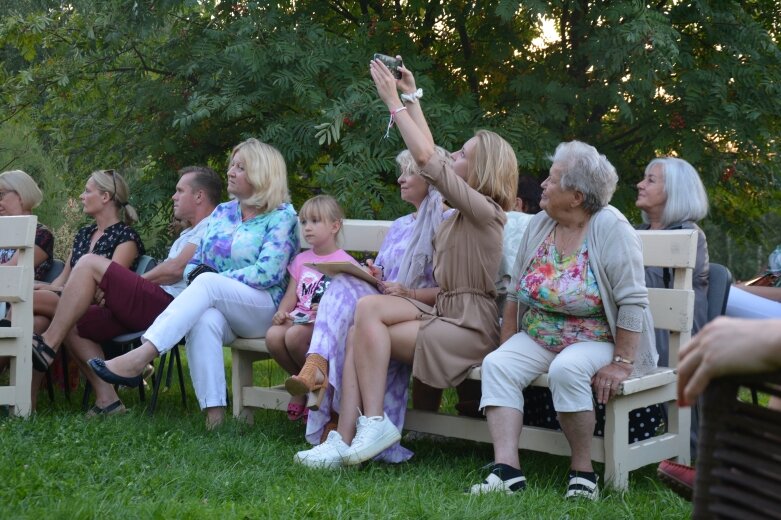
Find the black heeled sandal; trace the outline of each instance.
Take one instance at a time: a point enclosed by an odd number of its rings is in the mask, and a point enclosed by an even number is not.
[[[32,355],[33,368],[39,372],[46,372],[58,353],[48,345],[39,334],[33,333]],[[53,360],[48,362],[44,355],[45,353],[47,355]]]

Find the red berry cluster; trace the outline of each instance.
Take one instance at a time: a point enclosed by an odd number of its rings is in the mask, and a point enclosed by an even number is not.
[[[675,112],[675,113],[671,114],[669,122],[669,127],[674,130],[678,129],[682,129],[686,128],[686,122],[683,116],[679,113]]]

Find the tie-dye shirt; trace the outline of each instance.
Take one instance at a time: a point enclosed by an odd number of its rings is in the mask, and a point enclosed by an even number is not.
[[[519,280],[517,289],[518,301],[530,307],[522,319],[521,328],[541,346],[554,352],[559,352],[571,344],[588,341],[613,342],[596,279],[589,265],[588,245],[585,241],[581,248],[570,256],[561,258],[553,243],[552,232],[539,247],[527,271]]]
[[[299,249],[297,214],[290,203],[284,203],[275,209],[242,222],[241,214],[238,202],[234,200],[218,205],[210,216],[207,228],[196,252],[184,272],[185,280],[190,271],[200,264],[206,264],[217,270],[221,275],[234,279],[253,288],[267,291],[277,307],[286,289],[289,276],[287,272],[287,266]]]

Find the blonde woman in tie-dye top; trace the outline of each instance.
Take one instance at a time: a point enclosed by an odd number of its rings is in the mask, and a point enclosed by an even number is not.
[[[90,365],[98,376],[111,383],[135,386],[141,383],[141,373],[145,365],[157,356],[170,350],[182,337],[187,336],[187,352],[194,389],[201,408],[206,410],[207,427],[211,428],[221,423],[224,417],[226,402],[226,385],[222,347],[237,337],[261,337],[265,334],[288,283],[287,265],[298,249],[297,217],[289,202],[286,167],[282,156],[275,148],[250,138],[233,149],[228,174],[228,191],[235,200],[219,205],[210,216],[203,239],[184,275],[190,284],[155,321],[144,335],[145,343],[136,350],[107,362],[97,359],[90,360]]]

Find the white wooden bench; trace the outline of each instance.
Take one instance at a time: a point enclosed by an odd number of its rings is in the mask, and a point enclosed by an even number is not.
[[[592,460],[605,463],[605,480],[614,487],[624,490],[628,485],[629,471],[672,457],[685,464],[690,462],[689,434],[690,426],[690,410],[676,405],[676,367],[678,348],[690,339],[693,315],[694,295],[692,288],[692,276],[696,258],[697,233],[693,230],[669,231],[639,231],[643,244],[645,266],[669,267],[673,273],[671,289],[648,289],[655,326],[670,331],[669,354],[672,368],[660,367],[645,376],[629,379],[623,383],[618,396],[610,401],[606,407],[605,437],[593,437],[591,451]],[[263,339],[237,339],[232,345],[232,380],[234,416],[252,422],[252,408],[285,410],[290,397],[282,387],[255,387],[252,382],[252,362],[269,358]],[[485,420],[439,413],[407,410],[405,429],[451,437],[491,443],[490,435]],[[667,432],[647,440],[629,444],[629,411],[658,403],[668,403]],[[350,250],[377,251],[389,226],[390,222],[346,220],[344,225],[345,235],[344,248]],[[562,432],[543,428],[524,426],[520,448],[560,455],[570,455],[569,446]],[[547,387],[547,376],[543,375],[534,382],[535,386]],[[480,367],[475,367],[469,375],[470,379],[480,380]]]
[[[31,412],[32,353],[33,311],[34,251],[37,216],[15,216],[13,217],[0,217],[0,248],[16,249],[18,253],[18,261],[16,266],[0,266],[0,302],[6,303],[11,309],[11,327],[0,327],[0,356],[6,356],[11,358],[9,386],[0,386],[0,405],[7,405],[15,415],[26,416]]]

